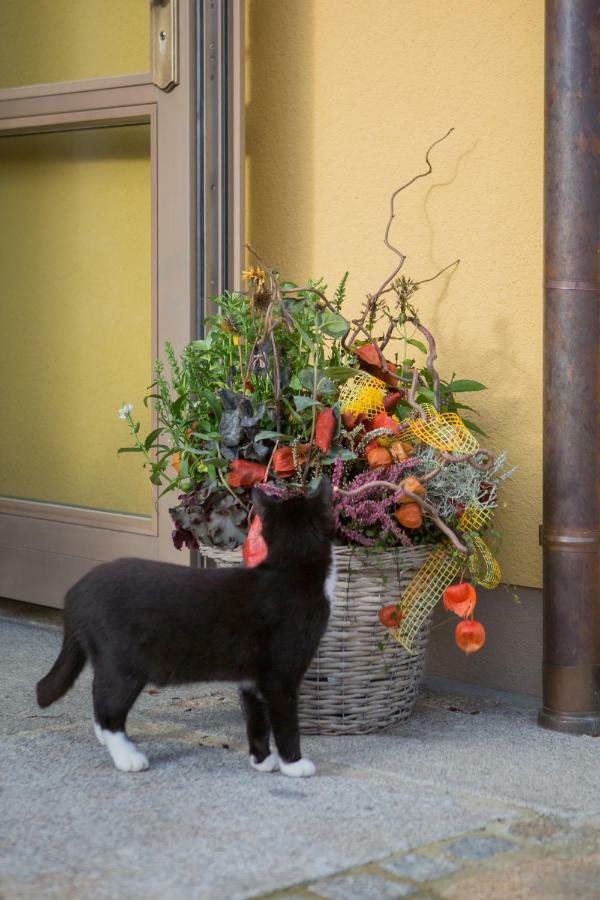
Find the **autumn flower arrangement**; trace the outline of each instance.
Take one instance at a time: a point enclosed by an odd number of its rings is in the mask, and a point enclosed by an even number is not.
[[[476,583],[492,588],[499,581],[499,569],[483,533],[490,528],[501,482],[506,478],[505,457],[480,446],[481,428],[462,414],[475,412],[462,401],[463,395],[484,390],[482,383],[453,376],[445,381],[436,370],[436,343],[415,306],[415,295],[429,283],[458,264],[458,260],[428,279],[414,280],[400,273],[406,258],[389,240],[397,195],[417,179],[432,173],[429,155],[438,140],[426,151],[426,169],[392,194],[384,242],[397,259],[393,270],[363,303],[358,315],[347,314],[348,273],[332,293],[321,280],[299,285],[286,280],[248,247],[255,263],[244,273],[246,291],[224,293],[215,299],[217,312],[207,319],[205,337],[188,345],[178,357],[167,344],[166,363],[156,362],[155,379],[145,403],[153,402],[158,427],[142,438],[129,405],[120,412],[129,425],[135,445],[121,450],[142,453],[152,483],[179,496],[172,510],[174,546],[198,549],[209,546],[232,549],[243,545],[246,564],[255,564],[265,553],[258,519],[252,517],[250,489],[259,483],[283,496],[316,484],[324,474],[334,485],[334,512],[338,542],[369,553],[423,544],[436,546],[428,560],[429,577],[379,613],[382,622],[404,646],[443,593],[445,607],[462,618],[455,633],[458,645],[470,653],[484,641],[483,627],[473,621]]]

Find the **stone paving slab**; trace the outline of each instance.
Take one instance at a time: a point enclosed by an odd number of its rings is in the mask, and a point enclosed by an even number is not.
[[[600,813],[600,738],[570,736],[543,730],[536,725],[536,712],[465,698],[422,696],[411,719],[402,728],[372,737],[329,738],[325,752],[336,758],[343,756],[348,765],[360,765],[367,755],[370,767],[385,771],[392,755],[395,760],[395,771],[423,783],[444,784],[450,789],[463,790],[480,796],[562,815],[590,816]],[[467,712],[450,712],[459,706]],[[478,715],[470,715],[469,710],[478,710]]]
[[[299,780],[253,772],[247,764],[243,725],[235,691],[230,686],[206,685],[146,692],[131,716],[131,732],[151,759],[151,770],[133,775],[118,773],[92,734],[89,672],[84,674],[69,696],[47,711],[60,718],[39,719],[32,686],[53,661],[61,641],[58,631],[0,619],[0,895],[3,899],[44,897],[110,900],[145,898],[232,900],[263,896],[295,898],[340,897],[349,900],[408,896],[438,898],[600,897],[600,840],[599,741],[555,735],[536,729],[530,710],[461,697],[424,694],[409,725],[386,734],[342,738],[306,737],[303,744],[318,766],[316,778]]]
[[[440,855],[430,856],[420,853],[408,853],[401,857],[382,864],[383,869],[401,877],[420,883],[424,883],[452,875],[458,871],[459,865],[456,861],[452,861]]]
[[[393,900],[414,894],[416,890],[415,886],[405,883],[398,882],[377,873],[360,872],[362,873],[329,879],[325,882],[317,882],[311,889],[311,893],[315,893],[326,900]]]
[[[105,867],[113,883],[114,896],[127,896],[128,885],[138,885],[131,896],[212,898],[242,896],[328,875],[339,870],[475,828],[506,815],[504,809],[412,785],[402,786],[401,794],[391,789],[387,778],[368,771],[324,772],[317,778],[298,781],[253,772],[248,768],[245,753],[203,746],[177,732],[159,735],[132,729],[153,762],[150,771],[133,776],[117,772],[85,723],[72,728],[10,738],[1,743],[3,780],[2,825],[8,837],[1,866],[6,877],[24,885],[31,878],[53,875],[57,897],[61,895],[64,872],[79,871],[89,880]]]

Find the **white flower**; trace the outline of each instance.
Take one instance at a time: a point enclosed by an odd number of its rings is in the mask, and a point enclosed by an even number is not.
[[[134,408],[132,404],[125,404],[120,408],[119,413],[119,418],[123,420],[127,419],[128,415],[132,412]]]

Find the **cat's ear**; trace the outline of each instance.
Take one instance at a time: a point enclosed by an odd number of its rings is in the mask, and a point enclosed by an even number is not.
[[[325,508],[327,508],[332,504],[333,491],[331,482],[329,478],[325,476],[322,476],[318,486],[312,494],[311,494],[309,499],[316,502]]]
[[[259,487],[254,487],[251,492],[252,502],[255,510],[258,515],[262,517],[268,507],[272,504],[272,500],[268,494]]]

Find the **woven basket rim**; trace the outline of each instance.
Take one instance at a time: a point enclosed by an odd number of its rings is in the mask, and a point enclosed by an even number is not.
[[[339,544],[334,542],[332,546],[335,556],[346,556],[359,558],[371,557],[379,559],[395,558],[399,554],[411,555],[415,553],[430,552],[442,543],[424,543],[411,546],[398,545],[397,547],[383,548],[367,547],[356,545]],[[217,558],[221,555],[225,558],[242,557],[242,545],[232,549],[222,548],[200,543],[198,552],[202,554]]]

